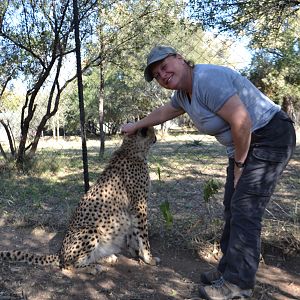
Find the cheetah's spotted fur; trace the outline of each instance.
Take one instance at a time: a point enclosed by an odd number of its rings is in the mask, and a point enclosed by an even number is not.
[[[150,127],[141,129],[134,135],[124,137],[123,142],[119,149],[115,151],[107,166],[96,183],[81,199],[72,217],[61,247],[57,254],[39,255],[16,250],[10,251],[0,251],[0,258],[3,260],[24,262],[41,265],[56,265],[62,268],[74,267],[79,268],[95,264],[102,258],[108,257],[119,252],[123,246],[126,246],[131,254],[139,257],[145,262],[152,265],[156,264],[156,259],[151,256],[148,238],[147,217],[147,202],[149,191],[149,175],[147,163],[147,155],[151,146],[156,140],[154,129]]]

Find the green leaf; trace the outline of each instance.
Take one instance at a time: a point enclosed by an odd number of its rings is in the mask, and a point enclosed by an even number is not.
[[[160,209],[164,218],[166,222],[166,226],[169,227],[173,224],[173,218],[172,214],[170,210],[170,205],[168,201],[164,201],[162,204],[161,202]]]

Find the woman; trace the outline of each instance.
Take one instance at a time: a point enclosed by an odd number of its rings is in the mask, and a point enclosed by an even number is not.
[[[144,72],[145,79],[149,82],[154,78],[164,88],[174,90],[170,103],[163,105],[138,122],[123,125],[120,131],[131,136],[138,128],[157,125],[186,113],[189,115],[200,132],[215,136],[218,141],[226,147],[229,159],[224,197],[224,209],[225,223],[220,243],[223,256],[218,265],[217,269],[201,274],[201,281],[206,285],[200,286],[200,296],[206,299],[232,299],[238,297],[250,297],[255,284],[255,276],[259,265],[261,225],[263,214],[273,192],[278,179],[286,166],[293,152],[295,145],[295,132],[292,120],[273,102],[263,94],[248,80],[235,71],[225,67],[201,64],[192,65],[188,62],[172,47],[158,46],[152,49],[147,59],[147,65]]]

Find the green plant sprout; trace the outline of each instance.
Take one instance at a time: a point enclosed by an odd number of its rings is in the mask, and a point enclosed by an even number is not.
[[[161,181],[161,169],[159,164],[157,167],[157,172],[159,181]]]
[[[163,201],[165,202],[161,203],[160,208],[161,211],[166,223],[166,227],[169,228],[172,226],[173,222],[173,218],[172,214],[170,210],[170,205],[168,201]]]
[[[221,186],[221,184],[220,182],[213,179],[209,179],[211,180],[206,181],[204,185],[203,192],[203,197],[205,202],[207,203],[218,191]]]

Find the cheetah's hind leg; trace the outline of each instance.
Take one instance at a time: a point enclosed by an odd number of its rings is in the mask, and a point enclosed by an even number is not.
[[[101,238],[101,233],[97,229],[83,228],[79,228],[81,229],[72,230],[67,233],[64,240],[61,251],[62,260],[63,262],[62,267],[65,268],[72,266],[78,269],[84,269],[89,271],[89,273],[95,274],[103,271],[103,269],[98,263],[104,258],[109,257],[114,254],[119,252],[119,247],[110,241],[109,240],[105,242]]]

